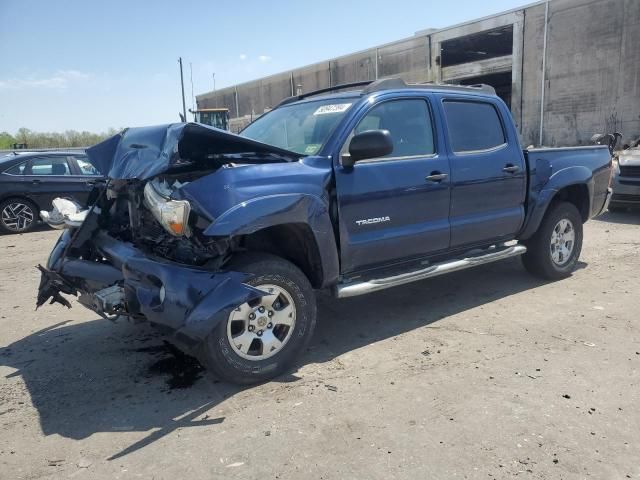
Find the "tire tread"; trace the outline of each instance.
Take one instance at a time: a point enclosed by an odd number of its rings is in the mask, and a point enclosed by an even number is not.
[[[528,250],[522,257],[523,264],[528,271],[536,276],[551,280],[557,280],[570,276],[575,267],[581,251],[583,238],[582,219],[578,210],[574,204],[567,202],[558,202],[550,206],[535,234],[524,243]],[[575,244],[571,259],[565,267],[559,268],[554,264],[549,253],[549,241],[552,230],[561,218],[568,218],[574,226],[575,232]]]

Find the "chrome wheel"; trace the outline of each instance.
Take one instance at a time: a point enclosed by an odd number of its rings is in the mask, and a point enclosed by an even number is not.
[[[257,289],[270,293],[261,298],[251,302],[240,305],[230,313],[227,323],[227,337],[230,344],[236,354],[245,359],[257,361],[264,360],[278,353],[287,343],[290,339],[294,329],[296,318],[296,307],[291,295],[282,287],[271,284],[255,285]]]
[[[552,232],[550,243],[550,251],[551,257],[554,263],[559,266],[565,265],[570,260],[575,244],[575,232],[574,227],[571,221],[567,219],[561,219],[555,226]]]
[[[30,205],[17,201],[5,205],[1,213],[2,224],[9,230],[16,232],[27,230],[34,221],[35,213]]]

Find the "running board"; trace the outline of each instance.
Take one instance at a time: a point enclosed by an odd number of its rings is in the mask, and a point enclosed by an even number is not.
[[[338,298],[342,298],[351,297],[405,284],[472,267],[524,254],[527,250],[525,246],[517,244],[511,246],[499,248],[495,248],[489,253],[459,259],[455,259],[433,264],[425,268],[419,270],[385,278],[376,279],[360,282],[353,282],[336,285],[336,293]]]

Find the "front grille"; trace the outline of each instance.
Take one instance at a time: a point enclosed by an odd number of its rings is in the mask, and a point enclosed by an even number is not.
[[[611,200],[612,202],[631,203],[640,203],[640,195],[622,194],[618,194],[614,193],[612,196]]]
[[[636,165],[632,166],[620,166],[620,176],[623,177],[640,177],[640,165]]]

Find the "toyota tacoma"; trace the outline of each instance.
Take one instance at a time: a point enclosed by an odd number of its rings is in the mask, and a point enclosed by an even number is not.
[[[125,317],[149,322],[167,331],[171,342],[195,356],[222,380],[244,384],[264,381],[283,372],[305,348],[317,322],[315,291],[327,288],[338,298],[360,295],[519,255],[527,271],[553,281],[570,275],[578,261],[583,241],[583,223],[606,209],[611,192],[611,145],[522,150],[510,111],[490,86],[407,85],[401,79],[387,79],[365,84],[351,84],[351,90],[327,89],[286,99],[279,106],[256,120],[238,135],[199,124],[187,123],[129,129],[87,150],[91,163],[106,178],[93,189],[82,224],[65,229],[44,266],[36,305],[49,301],[71,306],[63,295],[77,295],[79,302],[105,318]]]

